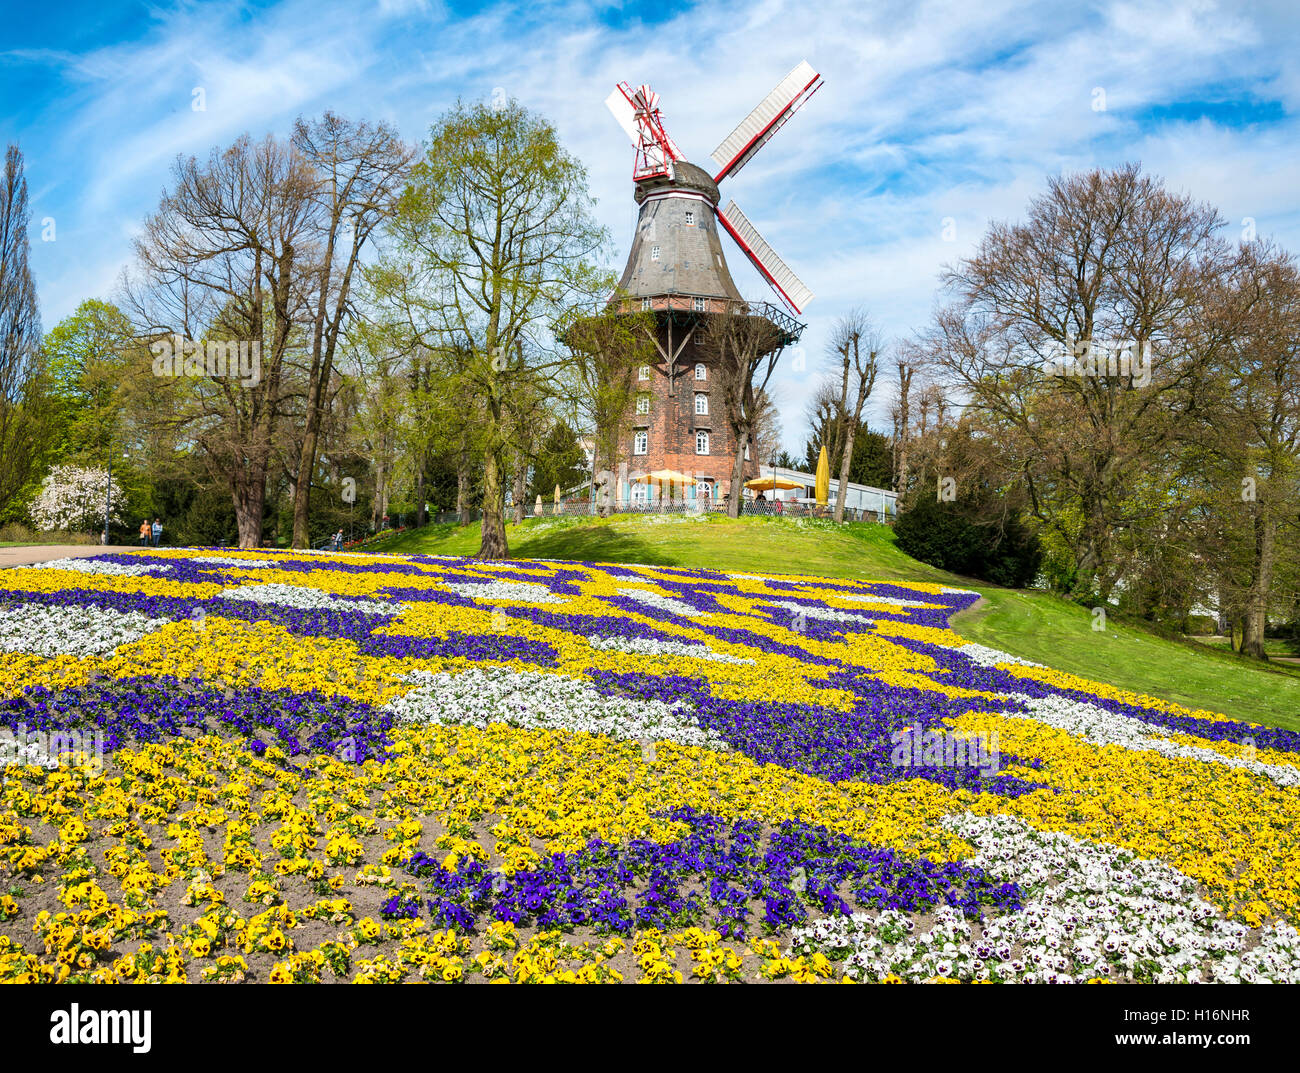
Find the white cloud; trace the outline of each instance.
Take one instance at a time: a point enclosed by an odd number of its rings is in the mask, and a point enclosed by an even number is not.
[[[743,173],[723,186],[814,292],[803,348],[814,370],[837,314],[862,304],[896,337],[922,327],[932,308],[940,266],[968,253],[990,220],[1018,217],[1051,172],[1139,160],[1178,188],[1219,205],[1236,227],[1244,215],[1292,248],[1300,248],[1300,222],[1292,182],[1296,124],[1290,115],[1261,129],[1153,121],[1147,110],[1186,101],[1254,96],[1292,110],[1300,103],[1295,11],[1281,0],[1242,9],[1195,0],[1169,4],[1130,0],[1088,6],[951,0],[797,3],[792,0],[700,4],[647,26],[636,7],[503,3],[464,16],[420,0],[379,0],[362,13],[349,5],[289,0],[249,18],[240,5],[213,3],[155,14],[135,41],[88,52],[0,52],[0,71],[41,69],[63,92],[40,113],[8,118],[3,133],[23,139],[36,217],[56,215],[60,240],[33,251],[47,326],[108,284],[131,255],[124,221],[153,210],[176,153],[202,155],[242,133],[287,132],[295,116],[325,110],[392,121],[413,141],[457,98],[486,98],[497,86],[553,120],[569,148],[587,163],[600,215],[622,257],[632,232],[631,150],[601,103],[615,81],[650,82],[661,94],[668,127],[689,157],[700,162],[779,77],[805,56],[824,74],[825,86]],[[811,377],[786,368],[778,374],[787,447],[799,454]],[[763,285],[744,258],[729,249],[731,270],[742,289],[764,298]],[[191,112],[191,90],[201,84],[207,90],[207,112]],[[956,221],[956,242],[940,240],[943,217]],[[1096,87],[1106,90],[1106,111],[1092,108]]]

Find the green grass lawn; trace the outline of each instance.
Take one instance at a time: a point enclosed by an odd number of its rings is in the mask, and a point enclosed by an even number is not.
[[[506,529],[512,557],[635,563],[758,573],[797,573],[860,579],[932,581],[978,590],[984,597],[980,604],[954,618],[953,626],[961,636],[1036,662],[1130,690],[1264,724],[1300,729],[1300,675],[1291,668],[1261,667],[1206,645],[1166,639],[1111,617],[1104,632],[1093,631],[1089,609],[1043,592],[1004,589],[952,575],[912,559],[897,548],[891,528],[868,523],[835,524],[804,519],[648,516],[610,518],[532,519]],[[430,526],[393,537],[366,550],[411,554],[474,555],[480,544],[480,527]]]

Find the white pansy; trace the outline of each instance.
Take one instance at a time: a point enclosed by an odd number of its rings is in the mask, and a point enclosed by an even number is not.
[[[942,975],[967,980],[1081,982],[1095,977],[1190,982],[1243,982],[1253,980],[1300,983],[1300,933],[1286,923],[1253,930],[1224,918],[1197,895],[1197,882],[1165,863],[1140,858],[1113,845],[1084,842],[1056,832],[1042,832],[1013,817],[964,814],[945,818],[944,825],[977,848],[968,864],[981,868],[993,882],[1018,884],[1025,898],[1022,912],[1007,912],[981,922],[967,920],[956,908],[937,908],[932,926],[918,933],[905,915],[893,910],[824,919],[794,930],[790,954],[822,953],[843,964],[845,973],[854,979],[877,980],[891,974],[913,981]]]
[[[494,668],[490,671],[472,669],[455,674],[418,671],[405,677],[417,687],[386,705],[384,709],[404,721],[482,727],[495,722],[527,729],[560,729],[605,735],[617,739],[652,739],[725,750],[726,744],[717,734],[703,729],[684,705],[670,706],[659,701],[602,695],[584,682],[559,675]]]
[[[264,560],[214,556],[194,557],[190,561],[196,564],[242,568],[262,568],[276,565],[272,561]]]
[[[1300,768],[1286,765],[1268,764],[1238,756],[1230,756],[1208,748],[1173,742],[1162,735],[1167,732],[1162,728],[1082,702],[1054,695],[1038,698],[1020,694],[1005,694],[1011,698],[1020,701],[1030,710],[1026,713],[1009,711],[1004,714],[1011,718],[1028,718],[1057,728],[1099,745],[1118,745],[1131,750],[1155,752],[1166,757],[1194,760],[1247,771],[1267,778],[1284,787],[1300,787]]]
[[[970,642],[963,645],[956,650],[978,665],[988,667],[993,667],[1000,664],[1015,665],[1033,667],[1042,667],[1043,665],[1019,658],[996,649],[975,643]]]
[[[820,620],[848,622],[868,626],[874,626],[875,621],[861,614],[814,605],[807,605],[789,601],[773,601],[772,606],[786,610],[792,614]]]
[[[151,618],[140,612],[123,612],[92,607],[64,607],[27,604],[18,608],[0,607],[0,651],[31,653],[51,658],[64,654],[78,657],[108,655],[122,645],[134,642],[169,622],[166,618]]]
[[[753,665],[756,660],[713,651],[704,645],[644,638],[610,637],[591,635],[586,638],[591,647],[600,650],[650,656],[679,656],[709,661]]]
[[[916,600],[909,600],[886,596],[867,593],[861,593],[857,594],[836,592],[833,597],[846,602],[861,603],[868,603],[886,606],[894,606],[911,609],[916,608],[938,608],[944,606]]]
[[[567,598],[552,593],[542,584],[506,581],[492,581],[483,583],[442,581],[444,587],[462,596],[483,601],[510,601],[539,604],[556,603],[565,603]]]
[[[367,600],[344,600],[314,588],[275,583],[224,588],[221,595],[228,599],[292,607],[311,610],[320,609],[342,611],[362,611],[381,614],[393,614],[401,609],[401,604]]]
[[[686,617],[692,617],[704,614],[699,609],[682,600],[676,599],[643,589],[631,588],[621,588],[617,590],[618,595],[628,598],[655,608]]]
[[[142,576],[160,568],[158,564],[144,565],[129,565],[93,558],[65,558],[32,564],[26,569],[51,569],[66,570],[94,574],[121,576]]]

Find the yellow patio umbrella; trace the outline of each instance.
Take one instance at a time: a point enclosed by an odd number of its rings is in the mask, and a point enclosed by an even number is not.
[[[816,503],[820,507],[825,507],[828,502],[830,472],[828,459],[825,444],[821,448],[816,471],[815,490]]]
[[[679,471],[667,470],[651,471],[634,478],[632,483],[666,483],[692,485],[696,483],[696,479]]]
[[[745,487],[757,491],[802,489],[804,486],[803,482],[786,477],[778,477],[774,475],[771,475],[752,479],[746,482]]]
[[[665,485],[667,486],[669,500],[673,498],[673,487],[692,485],[697,483],[695,478],[678,471],[668,470],[651,471],[632,479],[634,483],[641,483],[658,485],[660,489],[659,496],[663,495]]]

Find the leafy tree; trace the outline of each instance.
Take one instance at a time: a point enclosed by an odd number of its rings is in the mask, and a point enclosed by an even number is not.
[[[551,330],[567,308],[592,304],[613,282],[608,273],[597,272],[592,260],[606,243],[608,234],[593,220],[584,167],[564,149],[552,124],[513,101],[503,106],[457,104],[432,128],[423,158],[416,163],[388,230],[391,247],[381,266],[369,276],[376,292],[407,326],[411,345],[464,356],[464,365],[452,372],[453,391],[474,397],[482,407],[479,434],[483,458],[483,520],[480,558],[497,559],[508,557],[504,509],[512,424],[511,399],[527,383],[556,377],[562,363]]]
[[[564,421],[558,421],[553,425],[543,441],[534,462],[532,482],[528,490],[530,501],[540,494],[545,501],[551,499],[557,485],[562,494],[582,481],[586,475],[586,456],[573,429]]]

